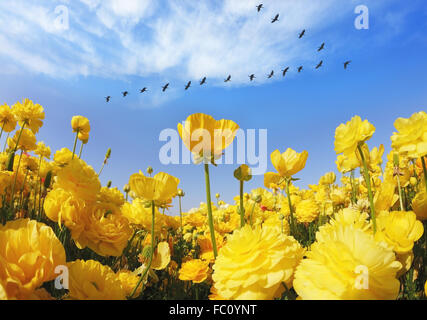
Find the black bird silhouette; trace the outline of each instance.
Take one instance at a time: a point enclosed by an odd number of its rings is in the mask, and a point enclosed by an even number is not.
[[[253,75],[252,73],[249,77],[251,82],[252,81],[253,81],[255,77],[254,73]]]
[[[140,92],[141,93],[143,93],[147,91],[147,88],[145,87],[141,89]]]
[[[206,77],[205,77],[200,81],[200,85],[202,85],[206,83]]]
[[[127,91],[123,91],[125,92],[122,92],[123,97],[125,97],[130,93]]]
[[[108,97],[105,97],[107,103],[109,103],[111,98],[111,96],[106,96]]]
[[[305,29],[299,34],[299,38],[301,39],[305,34],[306,30]]]
[[[258,12],[262,11],[260,10],[263,9],[263,4],[258,4],[260,5],[256,6]]]
[[[268,76],[269,79],[273,77],[274,75],[274,70],[272,70],[270,74]]]
[[[283,71],[282,69],[283,77],[285,77],[287,72],[288,72],[289,68],[290,67],[286,67]]]
[[[273,18],[271,23],[273,23],[277,21],[279,21],[279,14],[278,14]]]
[[[318,49],[318,53],[319,52],[324,49],[325,45],[324,41]]]
[[[351,59],[350,61],[346,61],[344,64],[344,69],[347,69],[348,65],[351,63]]]
[[[226,82],[230,82],[231,80],[231,75],[230,75],[223,81]]]
[[[303,66],[299,66],[301,67],[298,67],[298,71],[299,73],[303,70]]]
[[[322,59],[316,67],[316,69],[318,69],[323,65],[323,61]]]
[[[168,89],[169,85],[169,83],[166,84],[166,85],[162,87],[162,91],[164,92]]]
[[[188,90],[190,87],[192,82],[190,81],[189,81],[186,86],[185,89],[186,90]]]

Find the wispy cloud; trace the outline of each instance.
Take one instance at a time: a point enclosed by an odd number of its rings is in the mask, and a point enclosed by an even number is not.
[[[20,0],[0,2],[0,60],[25,71],[43,73],[56,78],[91,75],[115,79],[129,76],[150,77],[165,77],[171,80],[196,80],[206,75],[212,83],[220,84],[228,74],[232,74],[232,85],[246,84],[250,73],[262,75],[255,80],[259,83],[265,81],[264,75],[271,70],[303,62],[319,62],[314,50],[319,44],[321,31],[331,27],[345,15],[351,14],[357,2],[353,1],[331,0],[264,1],[265,9],[258,13],[255,7],[260,0],[233,0],[211,1],[176,0],[110,0],[46,1],[42,3]],[[54,10],[60,5],[65,5],[69,14],[69,28],[65,30],[58,29],[55,23],[59,13]],[[297,36],[302,29],[309,30],[305,38],[299,40]],[[272,25],[271,18],[280,13],[280,20]]]

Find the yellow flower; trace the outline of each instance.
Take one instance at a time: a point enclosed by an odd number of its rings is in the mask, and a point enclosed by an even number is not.
[[[102,187],[99,194],[98,195],[98,201],[102,202],[103,203],[108,203],[118,208],[122,206],[125,202],[125,199],[123,195],[118,188],[112,188]]]
[[[336,180],[336,176],[334,172],[329,172],[322,176],[319,180],[319,185],[330,185],[334,184]]]
[[[394,252],[389,248],[375,241],[373,235],[351,225],[338,225],[328,233],[322,241],[312,244],[311,249],[307,254],[307,259],[302,260],[295,273],[294,288],[298,295],[305,300],[341,300],[396,299],[399,293],[400,282],[396,279],[396,273],[401,269],[401,264],[396,260]]]
[[[415,197],[412,201],[412,206],[413,210],[416,214],[418,219],[423,220],[421,221],[427,220],[427,194],[425,186],[425,183],[421,183],[419,187],[419,190]]]
[[[231,120],[216,120],[210,116],[202,113],[198,113],[189,116],[185,121],[183,126],[180,122],[177,127],[181,138],[188,149],[198,158],[195,159],[200,161],[204,159],[214,163],[214,160],[221,157],[223,150],[227,148],[233,141],[239,127],[236,123]]]
[[[398,132],[394,132],[391,138],[392,144],[392,148],[401,154],[404,154],[411,158],[418,158],[427,155],[427,114],[423,111],[414,114],[409,119],[399,118],[395,121],[394,125]]]
[[[123,216],[127,218],[130,223],[137,225],[141,227],[145,230],[149,231],[151,230],[152,220],[151,216],[152,214],[152,210],[150,207],[146,207],[144,202],[140,199],[136,199],[131,203],[126,202],[121,209]],[[157,208],[155,208],[155,223],[154,225],[155,229],[155,233],[159,233],[161,231],[164,224],[164,216],[160,214]]]
[[[294,175],[300,171],[304,168],[308,157],[308,151],[303,151],[302,153],[298,153],[289,147],[282,155],[279,150],[275,150],[271,155],[271,161],[273,165],[278,172],[278,176],[288,178]]]
[[[45,142],[39,142],[38,141],[36,150],[33,152],[37,155],[43,158],[51,159],[50,158],[51,154],[51,150],[50,147],[47,146],[43,143]]]
[[[183,263],[179,272],[179,279],[185,281],[191,281],[194,283],[200,283],[206,280],[209,274],[209,263],[199,259],[193,259]]]
[[[371,138],[375,131],[375,127],[366,120],[362,121],[359,116],[355,116],[349,121],[345,124],[338,126],[335,132],[335,150],[338,155],[342,153],[347,156],[355,153],[357,149],[358,144],[366,141]]]
[[[170,175],[166,173],[161,172],[157,174],[153,177],[149,177],[145,176],[141,171],[140,173],[134,174],[130,177],[129,183],[131,190],[135,192],[137,196],[142,198],[148,201],[155,201],[156,205],[167,202],[177,195],[178,189],[179,179]]]
[[[6,104],[1,106],[0,107],[0,125],[3,131],[8,133],[13,131],[15,129],[17,121],[10,107]]]
[[[57,172],[57,180],[54,186],[56,188],[61,188],[72,193],[76,197],[88,201],[95,201],[98,193],[101,189],[101,185],[98,176],[92,167],[87,165],[82,159],[74,159],[69,161],[67,165]]]
[[[222,248],[213,267],[214,271],[212,278],[218,294],[226,299],[237,300],[268,300],[279,296],[285,290],[281,282],[285,282],[288,288],[292,287],[292,283],[294,270],[303,257],[305,251],[295,239],[284,235],[276,228],[262,228],[258,227],[254,229],[247,225],[241,229],[236,230],[228,237],[226,245]]]
[[[351,171],[359,167],[360,164],[358,159],[355,153],[351,153],[353,154],[343,155],[339,155],[338,154],[336,163],[338,170],[342,173],[346,173]]]
[[[129,296],[133,291],[136,286],[137,285],[140,278],[139,276],[128,270],[122,270],[117,273],[118,278],[121,283],[122,288],[126,296]],[[144,286],[140,285],[137,290],[135,296],[139,296]]]
[[[86,117],[80,116],[74,116],[71,121],[71,125],[73,130],[73,132],[77,132],[83,136],[88,135],[90,131],[90,125],[89,121]]]
[[[20,133],[20,131],[16,131],[15,135],[11,138],[8,138],[7,142],[9,147],[9,148],[14,149],[19,138],[19,143],[18,144],[17,149],[21,150],[25,152],[34,150],[37,148],[36,145],[36,138],[34,134],[31,130],[25,128],[22,132],[20,139],[19,137]]]
[[[208,234],[198,236],[197,239],[197,244],[199,245],[200,249],[200,257],[201,259],[209,262],[209,263],[214,262],[215,258],[214,257],[212,243],[210,233],[206,233]],[[216,242],[217,246],[218,252],[220,251],[224,244],[224,237],[217,233],[215,233]]]
[[[308,200],[303,200],[299,202],[296,206],[295,215],[297,219],[300,223],[310,223],[314,221],[319,215],[320,214],[320,210],[318,204],[312,199],[306,199]]]
[[[79,260],[68,263],[69,273],[69,296],[71,299],[84,300],[123,300],[126,298],[124,289],[119,278],[108,266],[103,265],[97,261],[91,260],[85,261]]]
[[[242,181],[250,181],[252,178],[251,168],[248,166],[244,164],[240,166],[234,171],[234,176],[237,180]]]
[[[71,160],[73,155],[72,151],[67,148],[63,148],[60,150],[56,151],[55,155],[54,156],[54,160],[55,164],[59,167],[63,167],[68,164]]]
[[[45,117],[44,111],[42,106],[38,104],[34,104],[31,100],[27,99],[23,99],[23,103],[18,102],[12,107],[12,111],[17,119],[19,124],[22,127],[25,123],[25,126],[29,128],[34,134],[38,132],[43,123],[42,121]]]
[[[115,208],[102,203],[98,203],[89,209],[88,210],[86,219],[84,226],[84,230],[78,239],[74,239],[77,246],[80,248],[88,247],[97,253],[102,256],[120,256],[125,248],[132,233],[128,220],[123,216],[120,211],[117,212]]]
[[[166,268],[169,263],[171,259],[171,254],[169,245],[167,242],[163,241],[158,244],[156,249],[154,253],[152,264],[151,263],[151,268],[155,270],[162,270]]]
[[[424,231],[423,225],[417,218],[414,212],[394,211],[389,213],[384,211],[378,215],[377,219],[378,229],[375,238],[378,241],[384,241],[391,245],[396,253],[403,254],[407,253],[412,250],[415,242],[420,239]]]
[[[4,226],[0,226],[0,283],[2,283],[8,298],[26,299],[38,288],[45,282],[50,281],[56,278],[55,268],[60,265],[65,265],[65,251],[61,243],[56,237],[52,229],[44,224],[33,220],[23,219],[7,222]]]

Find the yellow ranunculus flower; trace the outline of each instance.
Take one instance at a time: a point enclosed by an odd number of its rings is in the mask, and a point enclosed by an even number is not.
[[[31,100],[27,99],[23,99],[23,103],[18,102],[12,107],[12,111],[21,128],[25,123],[25,127],[28,127],[34,134],[38,132],[40,127],[44,124],[42,121],[45,117],[44,111],[42,106],[38,104],[34,104]]]
[[[277,228],[259,227],[252,229],[248,224],[244,227],[236,230],[228,237],[227,242],[220,252],[213,267],[214,272],[212,276],[217,293],[226,299],[237,300],[269,300],[279,296],[285,290],[281,282],[285,282],[288,288],[292,287],[293,274],[296,267],[302,259],[305,251],[295,239],[281,234]]]
[[[130,203],[126,202],[121,209],[123,216],[127,218],[130,223],[141,227],[145,230],[150,231],[152,223],[152,210],[150,207],[146,207],[144,201],[140,199],[135,199]],[[155,208],[155,222],[154,226],[155,233],[160,233],[164,224],[164,216],[160,214],[157,208]]]
[[[101,185],[97,174],[92,167],[86,164],[83,160],[75,158],[75,159],[70,160],[68,164],[57,172],[57,180],[54,186],[56,188],[61,188],[72,193],[75,197],[89,201],[95,201],[98,194],[101,188]]]
[[[37,155],[45,158],[50,159],[51,154],[51,150],[50,147],[47,146],[43,143],[45,142],[39,142],[38,141],[36,150],[33,152]]]
[[[107,266],[103,265],[97,261],[91,260],[85,261],[81,260],[77,260],[67,264],[69,269],[69,296],[71,299],[82,300],[123,300],[126,298],[125,291],[122,286],[119,277]]]
[[[423,220],[421,221],[427,220],[427,194],[426,190],[425,183],[421,183],[419,186],[419,190],[415,197],[412,201],[412,206],[413,210],[416,214],[418,219]]]
[[[322,176],[319,180],[319,184],[322,185],[330,185],[334,184],[336,180],[336,176],[334,172],[329,172]]]
[[[158,244],[156,249],[154,253],[153,260],[151,266],[152,269],[157,270],[161,270],[165,269],[168,265],[171,259],[171,254],[169,245],[167,242],[163,241]]]
[[[358,144],[366,141],[371,138],[375,131],[375,127],[365,119],[363,122],[359,116],[355,116],[349,121],[345,124],[338,126],[335,132],[335,150],[337,154],[352,155],[356,152]]]
[[[6,104],[0,106],[0,125],[1,129],[5,132],[11,132],[15,129],[17,122],[15,117],[10,107]]]
[[[21,150],[25,152],[36,150],[37,146],[36,145],[36,138],[34,134],[31,130],[27,129],[24,129],[19,139],[20,131],[16,131],[15,135],[11,138],[8,138],[7,143],[9,147],[13,150],[14,149],[19,138],[17,149]]]
[[[198,113],[189,116],[185,121],[183,126],[180,122],[177,127],[179,134],[185,145],[194,155],[198,157],[196,160],[207,160],[212,163],[222,155],[223,150],[227,148],[233,141],[239,127],[236,123],[231,120],[216,120],[210,116],[202,113]]]
[[[317,203],[312,199],[308,199],[300,201],[296,206],[295,215],[295,216],[299,223],[310,223],[314,221],[319,215],[320,213],[320,209]]]
[[[121,283],[122,288],[126,296],[128,296],[131,294],[138,283],[140,277],[134,273],[128,270],[122,270],[117,273],[117,276]],[[139,296],[144,286],[140,285],[137,290],[135,294],[135,296]]]
[[[54,159],[55,164],[59,167],[63,167],[68,164],[71,160],[73,155],[72,151],[67,148],[63,148],[60,150],[56,151],[56,152],[53,159]]]
[[[400,282],[395,278],[397,273],[401,268],[401,264],[396,260],[394,252],[380,243],[376,242],[372,234],[350,225],[338,225],[327,233],[321,242],[315,242],[307,253],[307,259],[302,260],[295,273],[294,288],[298,295],[305,300],[362,300],[379,299],[383,300],[396,299],[399,293]]]
[[[61,243],[56,237],[52,229],[48,226],[35,220],[21,219],[20,220],[10,221],[3,226],[0,225],[0,280],[9,299],[13,298],[22,299],[26,299],[38,288],[45,282],[53,280],[57,275],[55,272],[55,268],[60,265],[65,265],[66,261],[65,250]]]
[[[199,259],[193,259],[187,261],[183,263],[179,272],[179,279],[185,281],[191,281],[194,283],[200,283],[206,280],[210,272],[209,263]]]
[[[288,178],[294,175],[303,169],[304,169],[308,156],[308,151],[303,151],[302,153],[298,153],[289,147],[285,152],[281,154],[279,150],[275,150],[271,155],[271,161],[276,170],[277,170],[280,177],[286,177]]]
[[[337,156],[336,164],[338,169],[341,173],[346,173],[351,171],[359,167],[360,164],[358,159],[355,153],[347,155],[342,154]]]
[[[391,245],[396,253],[402,254],[407,253],[412,250],[415,242],[420,239],[424,231],[423,224],[417,220],[415,213],[411,211],[407,212],[403,211],[399,211],[387,212],[383,211],[378,215],[377,220],[378,229],[375,238],[378,241],[384,241]]]
[[[71,121],[71,125],[73,130],[73,132],[78,132],[78,133],[83,135],[84,136],[89,134],[91,127],[90,129],[90,124],[89,120],[85,117],[81,116],[74,116]]]
[[[179,179],[170,175],[166,173],[161,172],[157,174],[153,177],[149,177],[145,176],[141,171],[140,173],[134,174],[130,177],[129,183],[131,190],[135,192],[137,196],[142,198],[148,201],[155,201],[157,206],[157,203],[167,202],[177,195],[178,189]]]
[[[409,119],[403,118],[399,118],[395,121],[394,125],[398,132],[394,132],[391,138],[392,144],[392,148],[396,150],[398,153],[407,155],[410,158],[418,158],[427,155],[427,113],[423,111],[414,114]]]

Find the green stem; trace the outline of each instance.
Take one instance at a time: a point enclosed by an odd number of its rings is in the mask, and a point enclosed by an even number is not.
[[[250,223],[252,227],[253,225],[253,214],[256,203],[255,200],[252,206],[250,217]]]
[[[0,136],[0,140],[1,139],[4,129],[4,121],[3,124],[1,128]]]
[[[406,211],[404,210],[403,199],[402,190],[401,186],[400,177],[398,173],[397,175],[397,180],[399,195],[400,205],[401,211]]]
[[[8,133],[8,134],[5,141],[3,149],[3,152],[5,152],[7,144],[7,141],[10,135],[10,133]]]
[[[105,159],[100,170],[98,174],[98,178],[100,176],[102,172],[106,162]]]
[[[128,298],[132,298],[143,280],[150,269],[153,258],[154,250],[154,235],[155,215],[155,204],[153,200],[152,203],[152,216],[151,235],[151,247],[149,261],[147,267],[144,271],[137,284]]]
[[[351,199],[352,204],[356,204],[357,200],[356,202],[356,191],[354,183],[354,170],[352,170],[350,176],[350,181],[352,190],[352,194]]]
[[[76,135],[73,148],[73,152],[72,159],[74,159],[75,153],[76,148],[78,139],[79,130],[77,130],[76,133]]]
[[[216,260],[217,254],[218,256],[217,250],[213,220],[212,211],[211,197],[210,184],[209,170],[209,166],[206,162],[204,165],[205,176],[206,188],[207,203],[208,215],[208,222],[210,231],[213,250],[214,256]]]
[[[81,157],[84,144],[82,141],[79,153],[79,160]]]
[[[427,190],[427,170],[425,161],[424,157],[421,157],[421,159],[424,175],[425,182],[426,192]]]
[[[39,184],[39,180],[41,184],[41,177],[39,177],[40,173],[42,158],[44,157],[40,156],[39,164],[38,168],[37,175],[36,185],[34,191],[34,211],[36,210],[37,196],[38,182]]]
[[[181,196],[179,196],[179,209],[180,215],[181,231],[181,236],[183,236],[183,222],[182,211]]]
[[[19,202],[19,208],[22,209],[23,203],[23,194],[25,187],[26,182],[27,180],[29,169],[27,169],[24,179],[22,188],[21,189],[21,194]]]
[[[290,212],[290,225],[292,234],[295,235],[295,226],[293,210],[291,201],[290,188],[290,181],[291,181],[288,177],[286,180],[286,192],[288,199],[289,208]]]
[[[363,166],[363,171],[364,177],[368,191],[368,196],[370,203],[371,212],[371,216],[373,223],[373,229],[374,235],[376,232],[376,220],[375,209],[371,185],[370,176],[367,165],[366,160],[360,145],[358,145],[358,150],[360,154],[362,160]]]
[[[23,153],[23,150],[21,150],[20,156],[18,162],[17,168],[15,173],[14,182],[12,187],[11,200],[10,205],[11,207],[13,206],[14,198],[14,194],[17,180],[18,172],[19,174],[19,169]],[[18,139],[19,141],[19,138]]]
[[[15,146],[14,151],[15,152],[17,151],[19,142],[21,138],[23,130],[25,126],[25,122],[24,122],[20,130],[18,138]]]
[[[243,203],[243,198],[244,182],[242,181],[240,181],[240,212],[241,224],[241,228],[244,227],[245,223],[245,213]]]

